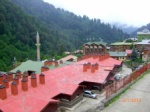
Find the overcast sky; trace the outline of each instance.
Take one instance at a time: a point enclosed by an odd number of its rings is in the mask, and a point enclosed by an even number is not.
[[[57,8],[59,7],[74,13],[77,15],[82,15],[80,16],[86,15],[90,18],[98,18],[105,22],[119,22],[125,24],[131,25],[139,27],[146,24],[150,23],[150,8],[149,1],[147,0],[43,0],[50,3],[51,4],[52,4]]]

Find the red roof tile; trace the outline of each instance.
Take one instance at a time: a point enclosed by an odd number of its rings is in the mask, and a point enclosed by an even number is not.
[[[112,58],[109,58],[100,62],[98,58],[94,59],[93,58],[89,58],[82,61],[77,62],[70,65],[64,66],[56,69],[43,72],[45,75],[45,84],[39,84],[39,81],[36,88],[31,87],[30,79],[29,78],[28,87],[28,91],[25,92],[21,90],[21,84],[19,84],[18,89],[18,94],[17,96],[13,96],[11,93],[10,88],[7,89],[7,99],[5,100],[0,100],[0,109],[1,109],[5,112],[11,112],[13,109],[13,112],[22,112],[26,111],[31,112],[38,112],[44,108],[49,102],[60,102],[51,98],[61,93],[72,95],[74,92],[79,86],[78,84],[79,84],[84,81],[103,83],[104,83],[110,71],[106,71],[105,69],[109,67],[109,69],[113,69],[114,67],[114,65],[120,65],[121,63],[121,61],[116,60]],[[90,62],[91,64],[95,64],[97,62],[99,65],[99,69],[97,70],[93,73],[89,70],[87,72],[83,72],[83,64]],[[37,80],[40,80],[38,78],[37,76]]]

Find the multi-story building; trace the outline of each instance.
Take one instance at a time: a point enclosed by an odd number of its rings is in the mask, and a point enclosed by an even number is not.
[[[131,49],[129,48],[131,47],[133,43],[129,42],[118,42],[110,44],[110,51],[119,51],[117,52],[124,51],[124,53],[127,49]]]
[[[150,49],[150,39],[145,39],[147,40],[143,40],[140,42],[135,43],[135,48],[139,51],[141,51],[145,49]]]
[[[106,43],[105,43],[101,41],[99,42],[88,42],[83,45],[83,55],[96,54],[106,54],[107,50]]]
[[[140,41],[144,39],[150,39],[150,31],[147,29],[142,30],[144,31],[137,32],[137,37],[139,42]]]

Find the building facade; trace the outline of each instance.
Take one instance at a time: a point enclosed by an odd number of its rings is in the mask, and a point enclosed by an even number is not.
[[[118,51],[119,52],[124,51],[124,53],[127,49],[131,49],[130,48],[133,44],[134,43],[122,42],[118,42],[110,44],[110,51]]]
[[[139,42],[140,41],[144,39],[150,39],[150,31],[147,29],[145,29],[139,32],[137,32],[137,36]]]
[[[85,43],[83,46],[83,55],[97,54],[106,54],[107,50],[106,43],[102,42],[87,42],[89,43]]]

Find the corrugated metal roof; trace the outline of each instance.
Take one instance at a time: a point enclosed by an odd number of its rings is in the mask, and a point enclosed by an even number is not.
[[[11,93],[11,89],[9,87],[7,90],[7,99],[6,99],[2,101],[0,99],[0,108],[5,112],[11,112],[13,109],[13,112],[22,112],[26,111],[31,112],[38,112],[44,108],[49,102],[60,102],[51,98],[61,93],[72,95],[77,88],[80,87],[77,85],[84,81],[102,83],[104,83],[107,77],[110,72],[105,70],[106,69],[112,70],[113,69],[115,65],[119,65],[123,62],[122,61],[116,60],[110,57],[100,62],[98,58],[94,59],[95,58],[89,58],[78,62],[72,63],[74,64],[64,66],[59,68],[43,72],[44,75],[45,73],[45,82],[47,82],[43,85],[39,84],[39,81],[36,88],[31,87],[31,83],[29,78],[28,85],[28,91],[25,92],[21,90],[21,84],[18,85],[18,94],[17,96],[13,96]],[[83,72],[83,64],[89,62],[92,64],[98,63],[100,68],[93,73],[91,73],[91,70],[86,71],[88,72]],[[37,80],[39,80],[39,79],[37,76]]]
[[[109,45],[119,45],[117,46],[122,45],[132,45],[132,43],[120,42],[115,42],[117,43],[112,43]]]
[[[61,60],[64,62],[70,60],[71,59],[75,59],[76,61],[77,57],[78,56],[71,55],[69,55],[65,57],[60,59]]]
[[[35,61],[27,60],[27,61],[22,63],[22,64],[15,68],[16,69],[11,70],[11,72],[17,72],[15,71],[20,70],[22,72],[30,70],[35,71],[37,72],[35,73],[40,73],[41,71],[41,67],[44,66],[44,62],[40,61]]]
[[[126,52],[120,52],[116,51],[116,52],[111,51],[109,52],[110,56],[114,56],[117,57],[115,56],[122,57],[126,56]]]
[[[84,44],[91,45],[93,44],[100,45],[106,46],[106,43],[101,41],[97,42],[88,42]]]
[[[150,40],[142,40],[142,42],[138,42],[135,44],[139,44],[144,45],[150,44]]]

